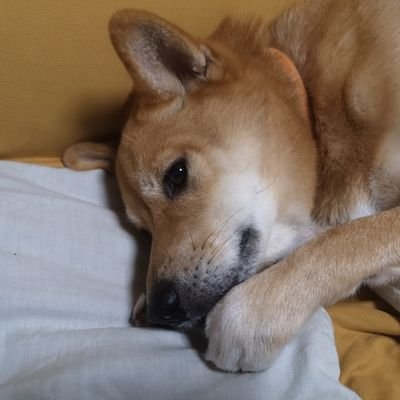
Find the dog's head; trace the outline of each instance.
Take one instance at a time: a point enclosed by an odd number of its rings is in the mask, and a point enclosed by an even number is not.
[[[207,41],[198,41],[171,24],[147,12],[124,10],[114,15],[110,24],[112,42],[134,81],[135,95],[130,114],[124,129],[116,160],[116,171],[128,217],[136,225],[150,232],[152,236],[152,250],[147,282],[148,317],[154,322],[180,326],[190,325],[203,318],[212,307],[229,289],[282,257],[308,235],[315,183],[315,151],[308,118],[305,89],[296,69],[289,59],[277,50],[267,48],[260,52],[236,48],[218,37],[229,38],[228,42],[234,42],[231,36],[242,32],[228,32],[223,27]]]

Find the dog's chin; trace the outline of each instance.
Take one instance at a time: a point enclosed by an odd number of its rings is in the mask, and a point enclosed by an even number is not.
[[[176,329],[182,332],[189,333],[193,332],[204,331],[205,327],[206,315],[204,315],[204,316],[192,318],[192,319],[185,321],[177,325],[175,328]]]

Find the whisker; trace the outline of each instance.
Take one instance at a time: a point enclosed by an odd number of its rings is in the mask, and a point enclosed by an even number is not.
[[[217,226],[213,231],[209,234],[201,247],[201,250],[204,250],[205,246],[207,242],[210,238],[215,232],[218,228]]]
[[[218,253],[219,255],[224,246],[225,245],[235,236],[236,232],[235,232],[225,240],[213,253],[210,259],[207,263],[207,265],[210,265],[212,260],[217,256]]]
[[[210,244],[209,247],[213,247],[211,246],[213,245],[228,223],[234,217],[240,212],[247,208],[250,205],[246,205],[238,210],[228,218],[222,226],[217,234],[213,240]]]
[[[249,206],[250,205],[246,205],[231,215],[224,223],[215,237],[210,246],[211,247],[222,231],[223,229],[228,223],[232,218]],[[256,195],[266,191],[267,190],[274,184],[275,184],[279,176],[280,175],[276,175],[273,181],[264,188],[258,191],[256,191]],[[201,247],[201,250],[205,250],[204,249],[208,241],[216,231],[218,228],[217,226],[207,237]]]
[[[167,249],[162,245],[160,245],[161,247],[167,255],[169,259],[169,262],[172,262],[172,258],[169,253]]]
[[[193,249],[194,252],[196,250],[192,235],[192,234],[190,229],[189,232],[190,236]]]
[[[210,245],[211,247],[215,240],[229,221],[237,214],[244,209],[250,205],[246,205],[237,211],[232,214],[224,223],[217,234],[217,235],[214,239],[214,240]],[[217,226],[207,237],[205,241],[201,247],[201,250],[204,250],[205,246],[208,241],[217,230],[218,228]]]
[[[260,191],[256,191],[256,194],[260,194],[264,192],[270,188],[273,184],[275,184],[276,181],[278,177],[278,175],[277,175],[272,182],[263,189],[259,190]]]

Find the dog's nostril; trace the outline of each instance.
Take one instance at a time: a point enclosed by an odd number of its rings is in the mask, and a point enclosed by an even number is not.
[[[160,283],[152,290],[148,312],[148,317],[151,322],[161,324],[176,324],[182,322],[186,319],[183,311],[180,306],[179,296],[176,290],[172,284],[165,282],[164,283]]]
[[[175,312],[178,308],[179,304],[179,300],[178,296],[176,292],[170,288],[166,288],[165,292],[160,293],[160,302],[159,311],[160,317],[167,319],[171,317]]]

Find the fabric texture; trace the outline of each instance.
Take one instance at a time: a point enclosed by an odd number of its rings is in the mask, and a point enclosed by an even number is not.
[[[374,289],[376,293],[389,304],[393,307],[399,312],[400,312],[400,280],[392,284],[385,286]]]
[[[255,14],[270,19],[294,0],[253,0],[247,3],[240,0],[189,1],[183,0],[99,0],[71,1],[37,0],[33,1],[19,0],[0,1],[0,47],[1,51],[0,74],[0,158],[14,158],[38,156],[59,156],[66,147],[75,142],[91,139],[100,139],[116,132],[120,124],[120,111],[132,83],[111,45],[108,35],[108,20],[117,9],[127,8],[145,9],[154,12],[176,24],[194,35],[205,37],[215,28],[220,20],[228,14]]]
[[[1,400],[22,399],[82,399],[147,399],[217,399],[242,400],[359,399],[356,395],[338,382],[339,369],[331,322],[325,311],[321,310],[313,317],[298,338],[287,346],[273,367],[263,373],[233,374],[218,371],[205,363],[201,357],[203,341],[191,339],[181,333],[164,329],[131,327],[128,322],[135,297],[143,290],[148,243],[125,223],[114,180],[100,171],[82,173],[2,161],[0,165],[0,267],[0,396]]]
[[[360,294],[360,298],[339,303],[328,310],[334,324],[337,349],[340,357],[341,373],[340,381],[359,394],[363,400],[400,400],[400,321],[398,312],[372,293],[368,292]]]

